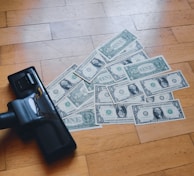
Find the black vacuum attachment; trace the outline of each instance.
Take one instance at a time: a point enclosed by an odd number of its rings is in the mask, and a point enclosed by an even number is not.
[[[17,99],[13,101],[8,103],[8,112],[0,114],[0,129],[10,128],[14,128],[18,131],[22,138],[26,138],[33,137],[37,140],[39,146],[47,162],[52,162],[65,155],[71,154],[76,148],[76,144],[68,130],[59,115],[53,103],[40,79],[34,67],[30,67],[23,70],[8,76],[9,82],[17,98]]]

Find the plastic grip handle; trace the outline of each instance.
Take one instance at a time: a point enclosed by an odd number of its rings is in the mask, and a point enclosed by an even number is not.
[[[76,148],[76,144],[73,139],[66,127],[61,123],[61,121],[56,119],[52,120],[48,119],[49,120],[43,120],[42,123],[36,124],[33,129],[34,129],[35,138],[37,139],[38,144],[44,155],[46,160],[49,162],[51,162],[63,156],[73,152]]]

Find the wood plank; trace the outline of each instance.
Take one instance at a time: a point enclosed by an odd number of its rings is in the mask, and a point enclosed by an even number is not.
[[[108,151],[87,155],[87,159],[89,170],[91,176],[112,176],[114,172],[114,176],[120,175],[124,176],[129,174],[134,176],[158,171],[179,166],[190,163],[194,161],[194,147],[188,135],[183,135],[185,136],[181,136],[167,139],[139,145],[122,148],[114,150]]]
[[[174,35],[171,30],[172,29],[167,28],[164,28],[160,29],[156,29],[144,30],[135,32],[135,33],[139,40],[142,44],[144,47],[159,46],[166,45],[177,44],[177,41]]]
[[[194,42],[190,43],[183,43],[179,44],[167,45],[151,47],[146,47],[145,50],[150,57],[153,57],[159,55],[163,55],[167,60],[169,64],[184,62],[188,61],[192,61],[194,57],[194,49],[193,51],[194,46]]]
[[[162,28],[164,29],[156,29],[137,31],[131,31],[133,34],[137,36],[138,40],[143,46],[144,47],[152,47],[169,45],[173,45],[177,44],[177,41],[174,35],[171,30],[172,29],[166,28]],[[113,33],[115,34],[110,34],[96,35],[92,36],[92,38],[95,48],[99,46],[105,42],[109,40],[117,34],[118,33]],[[161,53],[160,54],[161,56]]]
[[[156,0],[151,0],[153,1],[145,0],[141,0],[131,1],[123,0],[125,1],[118,0],[120,1],[107,1],[103,2],[106,14],[109,16],[115,16],[130,15],[137,14],[154,12],[171,11],[176,11],[180,10],[191,9],[191,8],[186,0],[162,0],[164,1]]]
[[[59,21],[69,20],[82,19],[91,18],[104,17],[106,16],[103,9],[102,4],[98,3],[96,4],[88,4],[69,6],[57,7],[49,8],[33,9],[29,10],[9,11],[7,13],[7,25],[10,26],[25,25],[34,24],[47,23]]]
[[[93,46],[92,41],[90,37],[82,37],[80,38],[74,38],[58,40],[53,40],[41,42],[35,42],[31,43],[19,44],[4,46],[0,47],[1,50],[0,55],[0,63],[1,65],[12,64],[17,63],[15,64],[21,63],[37,61],[46,60],[49,62],[49,59],[56,59],[64,57],[75,56],[83,55],[88,54],[93,50]]]
[[[127,124],[125,125],[117,125],[103,126],[103,128],[91,130],[87,130],[78,132],[72,132],[72,134],[76,142],[78,147],[76,152],[78,155],[89,154],[104,151],[110,150],[123,147],[139,144],[139,139],[135,128],[134,125]]]
[[[5,153],[5,147],[4,142],[5,140],[4,139],[7,133],[7,130],[1,130],[0,133],[0,171],[3,170],[7,169],[6,168]]]
[[[0,113],[5,112],[9,111],[8,110],[8,106],[7,108],[8,101],[9,102],[15,99],[15,96],[13,92],[8,84],[8,83],[6,84],[2,87],[0,87],[0,93],[1,97],[0,104]]]
[[[56,39],[72,37],[86,36],[91,35],[99,35],[113,33],[118,33],[123,30],[126,29],[127,29],[132,32],[136,30],[131,19],[127,16],[128,17],[125,16],[121,17],[103,18],[99,18],[80,20],[72,20],[60,22],[51,23],[51,29],[53,38]],[[102,28],[102,26],[107,26],[104,28]],[[69,31],[68,33],[65,31]]]
[[[0,87],[7,87],[8,85],[8,81],[7,76],[21,70],[31,66],[35,66],[36,69],[40,77],[41,78],[42,78],[41,71],[41,69],[40,62],[29,62],[27,63],[16,64],[12,65],[0,66]],[[3,96],[7,96],[6,93],[5,95],[1,95],[3,99]]]
[[[146,13],[142,14],[132,15],[132,17],[136,26],[138,30],[148,29],[157,28],[172,27],[180,25],[189,25],[194,24],[194,10],[184,10],[180,11],[167,12],[151,13]]]
[[[0,29],[2,27],[6,27],[6,21],[5,12],[0,12]]]
[[[0,29],[0,38],[1,38],[0,42],[0,46],[5,45],[13,44],[18,43],[24,43],[28,42],[41,41],[50,40],[51,38],[50,28],[49,25],[45,24],[40,24],[42,25],[23,26],[19,27],[1,28]]]
[[[178,42],[182,43],[187,42],[193,42],[194,40],[194,35],[193,33],[194,29],[194,25],[189,25],[187,26],[183,26],[173,27],[172,30],[175,36],[178,41]]]
[[[194,175],[194,164],[192,164],[194,163],[190,164],[179,167],[166,170],[165,171],[165,176],[178,176],[176,175],[181,176],[186,176],[186,175],[190,176]]]
[[[166,176],[164,172],[162,171],[158,171],[160,172],[156,172],[147,174],[139,175],[142,176]]]
[[[188,0],[189,5],[190,3],[191,8],[194,8],[194,0]]]
[[[13,0],[15,1],[9,0],[0,0],[0,5],[1,3],[0,10],[0,11],[4,11],[17,10],[25,9],[38,8],[48,7],[63,6],[65,5],[65,2],[62,0],[35,0],[31,1],[25,0]]]
[[[0,145],[0,171],[4,170],[6,169],[6,165],[4,153],[4,149],[2,145]],[[1,173],[2,172],[0,172],[0,173]]]
[[[194,133],[191,133],[190,135],[193,142],[194,144]]]
[[[190,61],[189,64],[191,67],[192,71],[194,71],[194,61]]]
[[[66,0],[66,5],[70,5],[81,4],[96,3],[100,2],[104,2],[107,0]],[[112,0],[110,0],[110,1],[111,1]]]
[[[25,142],[20,139],[13,131],[12,134],[6,139],[5,144],[5,152],[6,158],[5,156],[6,164],[6,170],[19,168],[21,167],[25,167],[37,164],[44,163],[44,160],[42,155],[41,152],[40,152],[35,140],[33,140]],[[0,173],[1,175],[1,171]]]
[[[77,157],[67,158],[63,161],[57,162],[52,165],[38,164],[24,167],[7,170],[0,172],[0,176],[25,176],[26,174],[29,176],[41,175],[42,176],[60,176],[64,175],[73,176],[77,175],[82,176],[89,176],[87,165],[86,161],[85,156],[81,156]],[[14,160],[16,160],[15,157]]]

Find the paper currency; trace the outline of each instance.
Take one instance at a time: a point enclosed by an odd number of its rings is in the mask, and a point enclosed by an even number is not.
[[[143,61],[149,58],[146,53],[142,50],[140,50],[140,51],[134,54],[130,55],[128,55],[124,54],[117,59],[120,59],[115,62],[106,66],[106,68],[112,76],[115,81],[119,81],[122,80],[127,79],[127,76],[125,71],[123,67],[128,64],[136,63],[142,61]]]
[[[61,74],[53,81],[46,87],[49,94],[54,103],[56,103],[66,94],[78,83],[82,80],[72,72],[77,68],[77,67],[76,63],[66,70]]]
[[[146,100],[144,100],[148,103],[155,103],[164,101],[173,100],[174,98],[173,93],[171,92],[166,92],[168,93],[159,94],[154,96],[146,97]]]
[[[88,92],[86,87],[84,83],[84,81],[81,81],[72,91],[68,93],[67,98],[78,108],[84,105],[88,100],[94,96],[94,92]]]
[[[101,46],[98,50],[103,55],[106,62],[110,62],[115,59],[113,59],[113,58],[123,52],[125,48],[137,39],[137,37],[135,36],[127,30],[125,30],[123,31],[115,37],[106,43]]]
[[[115,60],[119,59],[116,57],[119,57],[123,55],[123,54],[126,55],[130,55],[138,51],[143,49],[144,48],[141,43],[137,40],[136,40],[131,43],[126,47],[125,47],[124,51],[123,49],[122,51],[118,56],[114,57],[114,61]],[[109,63],[108,61],[107,63]]]
[[[97,122],[99,124],[117,124],[130,123],[134,123],[132,109],[131,110],[131,105],[126,103],[127,104],[96,104],[95,106],[96,112],[95,110]]]
[[[79,76],[86,81],[90,83],[96,76],[100,71],[101,70],[104,68],[105,64],[105,63],[101,55],[95,50],[90,54],[90,55],[74,72],[75,74]]]
[[[101,128],[101,126],[96,123],[95,113],[94,112],[94,108],[88,108],[90,109],[85,109],[75,113],[76,114],[70,115],[72,116],[68,116],[64,118],[61,119],[64,121],[64,122],[66,126],[69,130],[70,131],[84,130],[89,129],[97,128]]]
[[[142,88],[140,83],[138,82],[121,82],[123,83],[118,83],[111,85],[107,86],[107,88],[111,97],[112,97],[113,102],[116,103],[122,102],[124,101],[133,102],[134,97],[142,97],[143,94],[144,96],[144,92]]]
[[[142,80],[140,80],[140,82],[146,95],[148,96],[152,96],[156,94],[160,94],[166,92],[173,92],[173,91],[189,87],[189,85],[183,75],[181,71],[174,71],[176,72],[172,72],[168,73],[158,76],[155,77]]]
[[[126,30],[125,30],[96,49],[82,62],[80,66],[73,65],[48,85],[47,90],[56,107],[56,108],[64,122],[70,131],[74,131],[98,128],[105,124],[115,124],[134,123],[140,125],[168,121],[184,119],[185,118],[179,100],[174,100],[173,91],[189,87],[189,86],[181,71],[165,73],[171,69],[163,56],[157,56],[153,58],[149,58],[143,49],[143,47],[135,35]],[[158,75],[162,73],[164,75]]]
[[[95,91],[94,95],[95,101],[96,104],[105,103],[112,103],[112,100],[106,87],[106,86],[99,85],[95,85],[95,89],[94,93]]]
[[[73,113],[77,110],[76,106],[66,97],[64,97],[56,104],[56,108],[61,118],[63,118]]]
[[[185,118],[184,113],[181,107],[179,100],[172,100],[174,101],[161,102],[157,103],[136,105],[132,105],[132,109],[134,117],[135,123],[137,125],[155,123],[168,121],[175,120],[180,120]]]
[[[115,83],[115,82],[110,73],[105,69],[101,70],[100,72],[96,77],[91,83],[84,82],[86,86],[88,91],[91,92],[89,91],[94,91],[94,86],[95,84],[102,85],[107,85]]]
[[[169,65],[167,63],[163,56],[157,56],[157,57],[150,59],[148,59],[144,61],[137,63],[133,64],[129,64],[125,66],[124,65],[124,70],[125,70],[127,75],[130,80],[134,80],[144,78],[142,77],[150,76],[156,74],[162,73],[170,70],[171,69]]]

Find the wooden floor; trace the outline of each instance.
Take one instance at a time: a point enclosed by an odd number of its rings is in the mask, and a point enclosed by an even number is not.
[[[124,29],[127,29],[136,35],[143,45],[147,54],[151,57],[159,55],[163,55],[173,70],[181,70],[189,83],[191,88],[175,91],[174,97],[180,99],[186,118],[185,120],[141,126],[129,125],[115,125],[105,126],[100,129],[71,132],[78,146],[75,155],[69,157],[57,162],[52,165],[47,165],[44,161],[35,141],[31,141],[24,143],[16,134],[9,130],[0,130],[0,176],[111,176],[194,176],[194,0],[31,0],[0,0],[0,112],[7,111],[7,103],[15,98],[8,85],[7,76],[10,74],[30,66],[35,66],[45,86],[62,72],[74,63],[80,64],[97,46]]]

